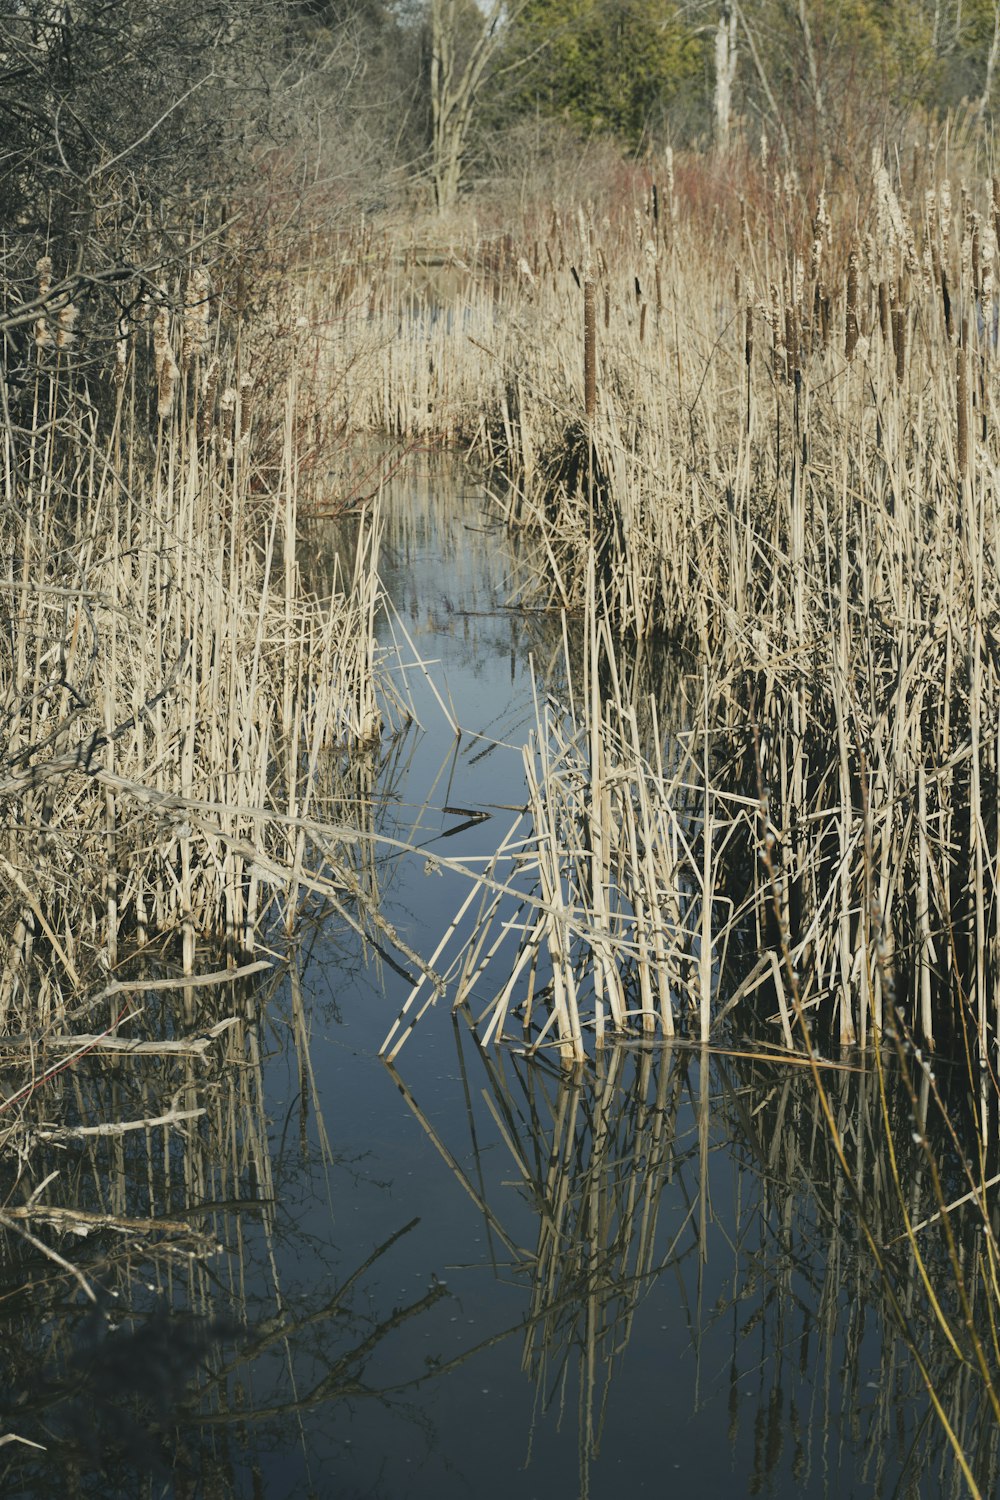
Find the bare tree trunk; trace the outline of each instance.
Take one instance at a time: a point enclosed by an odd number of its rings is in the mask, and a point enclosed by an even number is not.
[[[728,4],[724,4],[721,11],[715,37],[715,86],[714,91],[715,143],[719,151],[726,149],[729,139],[732,92],[738,60],[736,46],[737,16]]]
[[[994,76],[1000,52],[1000,5],[995,9],[994,24],[994,32],[988,56],[982,96],[979,101],[978,110],[980,121],[984,118],[989,109]]]
[[[464,65],[460,67],[456,52],[458,14],[455,0],[431,0],[431,109],[432,119],[431,172],[437,208],[442,214],[452,207],[457,197],[462,175],[463,162],[480,87],[487,69],[498,49],[501,39],[500,22],[504,9],[503,0],[495,0],[483,17],[482,28],[472,45]],[[508,22],[511,14],[509,7],[506,12]]]
[[[824,162],[829,165],[831,149],[830,136],[825,100],[805,0],[798,0],[798,17],[804,44],[813,102],[820,134]]]
[[[733,0],[733,9],[746,39],[748,50],[777,130],[778,129],[786,161],[791,158],[791,146],[783,116],[774,94],[752,29],[738,0]]]

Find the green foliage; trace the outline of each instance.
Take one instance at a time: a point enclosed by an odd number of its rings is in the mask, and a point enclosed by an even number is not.
[[[676,8],[653,0],[530,0],[513,24],[507,62],[513,67],[515,108],[559,115],[584,132],[611,132],[635,144],[662,121],[666,109],[681,85],[704,70],[704,43],[685,26]]]

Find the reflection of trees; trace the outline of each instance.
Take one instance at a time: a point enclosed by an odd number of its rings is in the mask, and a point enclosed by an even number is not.
[[[172,1481],[174,1494],[244,1494],[248,1474],[269,1451],[292,1442],[303,1413],[349,1398],[389,1397],[365,1372],[378,1350],[446,1294],[441,1283],[384,1316],[369,1306],[367,1278],[413,1224],[390,1236],[364,1263],[344,1274],[328,1241],[305,1238],[293,1223],[316,1154],[330,1159],[321,1125],[306,1119],[315,1102],[305,1050],[307,1021],[297,973],[280,994],[256,974],[236,983],[145,991],[137,973],[133,1004],[144,1002],[141,1050],[108,1053],[99,1047],[43,1080],[6,1113],[0,1287],[2,1367],[0,1486],[6,1494],[157,1495]],[[265,1106],[264,1067],[276,1024],[291,1036],[286,1065],[301,1087],[280,1129],[272,1133]],[[283,1244],[294,1235],[323,1273],[311,1278],[306,1296],[289,1296],[278,1270]]]
[[[877,1075],[847,1066],[823,1072],[868,1229],[882,1250],[885,1273],[906,1322],[902,1328],[859,1226],[859,1207],[840,1168],[808,1068],[743,1056],[668,1047],[619,1049],[599,1057],[594,1071],[559,1072],[534,1059],[473,1053],[489,1108],[537,1224],[534,1250],[513,1252],[527,1291],[523,1368],[537,1386],[540,1409],[566,1414],[578,1399],[582,1494],[599,1451],[614,1377],[658,1279],[670,1271],[687,1320],[695,1369],[692,1405],[720,1372],[702,1370],[702,1345],[730,1327],[729,1440],[750,1445],[750,1493],[763,1493],[781,1470],[798,1483],[821,1474],[840,1444],[873,1492],[918,1493],[923,1474],[936,1473],[942,1494],[965,1493],[964,1483],[929,1401],[914,1355],[920,1356],[984,1494],[1000,1479],[1000,1437],[966,1341],[948,1342],[905,1236],[904,1206],[914,1223],[934,1202],[917,1144],[902,1152],[911,1132],[906,1097],[892,1084],[886,1107],[897,1145],[905,1205],[889,1172]],[[989,1270],[972,1216],[956,1223],[978,1326],[989,1328]],[[478,1163],[482,1129],[473,1139],[478,1172],[462,1172],[457,1145],[431,1137],[511,1251],[515,1240],[503,1232],[504,1203],[486,1193]],[[929,1237],[920,1246],[928,1276],[956,1331],[960,1324],[942,1243]]]

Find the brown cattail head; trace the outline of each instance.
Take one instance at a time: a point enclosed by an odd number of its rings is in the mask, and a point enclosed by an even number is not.
[[[248,437],[254,411],[254,376],[245,371],[240,377],[238,383],[240,418],[240,437],[245,441]]]
[[[896,365],[896,374],[898,383],[902,384],[905,378],[906,360],[906,316],[903,298],[903,289],[901,283],[897,288],[892,310],[892,326]]]
[[[595,283],[592,275],[588,270],[584,282],[584,391],[585,417],[588,424],[592,422],[596,413],[596,328]]]
[[[888,286],[883,279],[879,284],[878,293],[879,320],[883,341],[887,343],[891,340],[891,307]]]
[[[220,418],[222,433],[224,453],[227,459],[232,459],[234,452],[234,424],[237,395],[236,388],[227,385],[219,400]]]
[[[970,215],[971,237],[971,260],[972,282],[975,297],[980,298],[981,291],[981,216],[973,211]]]
[[[845,329],[845,353],[848,360],[853,358],[860,332],[859,311],[859,266],[857,252],[852,248],[848,260]]]

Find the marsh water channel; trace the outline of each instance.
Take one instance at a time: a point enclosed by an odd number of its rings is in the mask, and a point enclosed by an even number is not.
[[[69,1201],[118,1214],[135,1232],[86,1238],[84,1221],[57,1243],[100,1291],[96,1303],[22,1242],[3,1276],[7,1427],[24,1441],[5,1448],[4,1494],[318,1496],[500,1500],[624,1495],[931,1496],[964,1492],[911,1351],[889,1311],[883,1277],[867,1251],[806,1068],[767,1061],[738,1046],[709,1053],[685,1044],[620,1047],[572,1074],[510,1042],[484,1052],[446,994],[422,1017],[391,1070],[376,1055],[413,982],[404,960],[382,957],[334,916],[305,925],[279,984],[253,981],[198,1013],[201,1033],[236,1012],[243,1039],[210,1085],[203,1132],[50,1144]],[[480,868],[525,799],[521,749],[535,723],[534,695],[559,677],[562,633],[557,618],[508,607],[519,565],[481,486],[462,468],[414,461],[385,496],[382,574],[391,603],[379,631],[415,722],[386,737],[379,754],[330,791],[385,839],[359,858],[358,872],[403,943],[426,957],[447,930],[469,887],[442,859]],[[855,1057],[827,1070],[827,1089],[895,1289],[985,1493],[997,1480],[997,1432],[970,1372],[935,1334],[900,1234],[900,1210],[886,1173],[877,1077]],[[123,1117],[206,1094],[203,1059],[158,1056],[145,1063],[87,1063],[61,1085],[67,1106],[91,1089],[114,1090]],[[319,526],[309,543],[320,566],[337,541]],[[918,1211],[926,1192],[917,1164],[905,1181]]]

